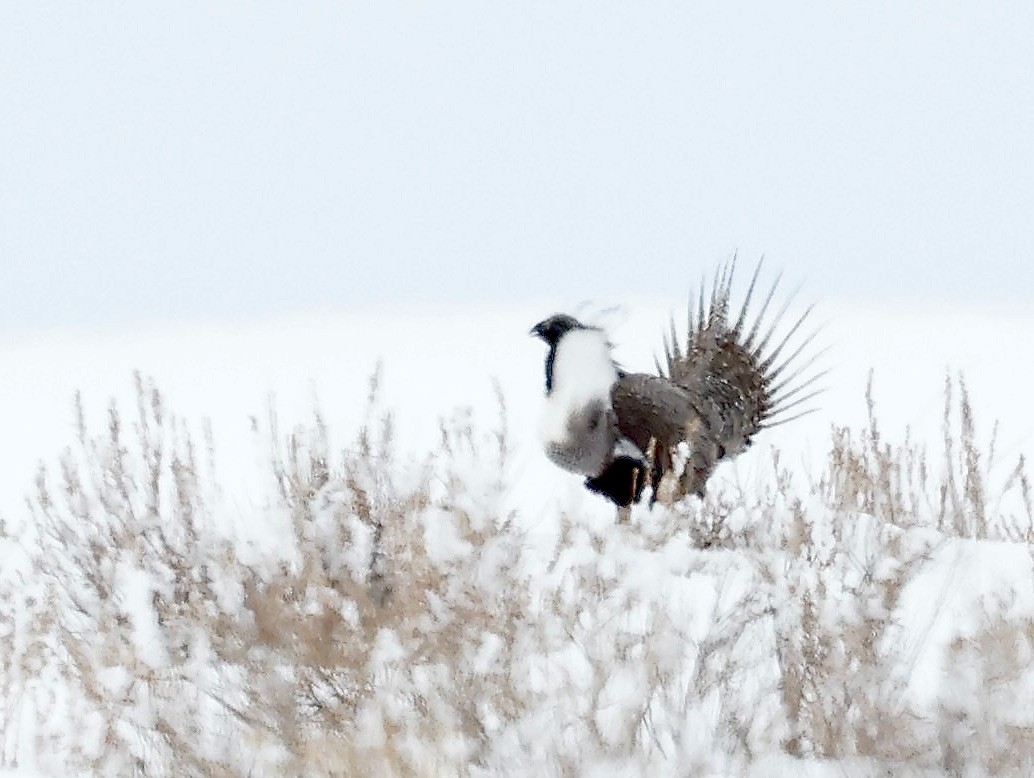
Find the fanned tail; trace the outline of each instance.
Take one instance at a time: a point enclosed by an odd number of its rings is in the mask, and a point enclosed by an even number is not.
[[[738,312],[733,317],[731,302],[736,257],[717,269],[708,294],[706,282],[701,284],[696,305],[690,302],[685,340],[680,343],[673,319],[664,340],[664,365],[658,364],[659,374],[685,390],[697,422],[695,436],[687,440],[691,454],[683,476],[680,492],[702,494],[704,485],[717,463],[746,449],[760,430],[788,422],[817,409],[811,403],[822,392],[816,384],[826,373],[813,367],[821,352],[809,353],[818,331],[810,328],[811,305],[787,327],[786,314],[795,297],[792,292],[773,315],[768,314],[782,278],[778,275],[768,288],[756,312],[751,310],[764,259],[757,263]]]

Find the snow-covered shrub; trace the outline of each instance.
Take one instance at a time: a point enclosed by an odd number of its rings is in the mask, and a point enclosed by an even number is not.
[[[938,730],[941,743],[941,765],[945,770],[956,774],[989,775],[1034,775],[1034,679],[1034,616],[1007,620],[1001,619],[984,625],[974,634],[961,635],[953,640],[947,651],[948,677],[940,696]]]
[[[788,501],[776,514],[784,518],[777,536],[761,542],[759,557],[776,602],[776,647],[781,669],[783,698],[790,728],[785,746],[790,753],[825,757],[862,755],[895,764],[928,766],[940,764],[943,741],[938,742],[938,715],[915,704],[909,697],[909,681],[928,633],[911,638],[902,599],[925,577],[927,566],[939,555],[952,552],[958,538],[1029,542],[1034,521],[1022,457],[997,491],[997,501],[991,505],[994,438],[986,462],[977,441],[971,406],[961,378],[957,400],[958,432],[951,423],[957,408],[952,380],[945,383],[944,448],[939,466],[931,466],[923,449],[906,437],[901,445],[886,441],[876,419],[871,383],[866,393],[870,424],[859,433],[843,428],[834,429],[828,468],[805,502],[790,485],[790,474],[782,474],[775,502]],[[941,591],[923,603],[928,632],[944,604]],[[998,628],[1016,629],[1012,622],[996,621]],[[976,686],[968,692],[979,695],[984,687]],[[1026,666],[1013,664],[1018,672],[1027,672]]]
[[[1034,754],[1034,724],[1026,717],[1034,614],[1014,603],[980,605],[987,622],[961,624],[942,643],[948,686],[926,701],[914,694],[913,676],[949,591],[931,591],[931,568],[952,570],[959,544],[992,537],[1015,551],[1031,539],[1029,488],[1021,462],[1004,481],[1007,501],[991,501],[990,456],[982,459],[963,387],[958,435],[946,431],[946,452],[934,467],[914,444],[890,445],[872,418],[862,433],[835,429],[827,471],[804,486],[774,458],[775,484],[752,494],[731,486],[669,507],[639,505],[628,524],[616,524],[610,510],[523,516],[509,506],[511,441],[504,412],[488,431],[466,410],[443,420],[437,449],[419,458],[397,452],[391,414],[380,409],[375,375],[367,423],[339,450],[320,415],[282,435],[274,414],[257,438],[268,450],[266,485],[242,507],[223,496],[213,470],[211,437],[200,448],[150,383],[138,377],[134,419],[112,406],[102,435],[93,434],[77,401],[78,440],[54,469],[40,470],[27,524],[0,533],[13,565],[0,573],[0,758],[60,773],[163,776],[630,775],[746,775],[778,752],[819,759],[868,759],[878,774],[938,770],[1026,774]],[[908,622],[917,611],[930,621],[924,628]]]

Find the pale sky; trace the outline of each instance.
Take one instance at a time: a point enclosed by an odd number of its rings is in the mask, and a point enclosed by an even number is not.
[[[1032,3],[719,3],[678,2],[360,3],[49,3],[32,1],[0,4],[0,329],[10,334],[316,313],[481,309],[592,300],[604,304],[675,297],[735,249],[752,262],[762,253],[817,299],[886,306],[963,305],[1025,309],[1034,284],[1034,7]]]
[[[966,304],[1025,307],[1034,281],[1034,4],[918,2],[871,3],[552,3],[77,3],[7,2],[0,5],[0,327],[9,333],[278,316],[291,313],[460,309],[590,300],[603,304],[674,295],[735,250],[752,262],[763,253],[818,299],[877,305]]]

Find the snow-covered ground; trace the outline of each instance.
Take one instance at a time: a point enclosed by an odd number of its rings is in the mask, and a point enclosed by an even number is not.
[[[366,412],[370,375],[382,363],[379,405],[392,411],[402,454],[438,447],[440,418],[469,405],[480,428],[490,428],[496,416],[495,381],[503,393],[511,437],[505,484],[490,510],[516,516],[521,550],[487,545],[483,553],[511,553],[528,580],[525,620],[552,634],[549,651],[512,665],[528,696],[524,718],[507,723],[486,707],[480,723],[495,740],[484,767],[523,775],[571,762],[537,762],[528,753],[553,749],[567,760],[580,753],[586,775],[650,769],[659,775],[701,774],[665,755],[691,755],[715,775],[781,776],[888,775],[888,762],[861,756],[800,761],[774,747],[751,758],[707,761],[705,752],[722,738],[701,735],[692,746],[678,738],[667,688],[650,698],[646,756],[618,751],[622,728],[650,680],[637,674],[636,664],[605,643],[623,638],[659,660],[681,684],[704,675],[704,646],[746,593],[768,587],[786,597],[770,624],[742,627],[759,654],[756,678],[731,685],[733,697],[681,707],[696,727],[719,729],[719,715],[740,716],[753,699],[778,700],[779,693],[750,697],[776,676],[776,650],[793,652],[793,620],[806,597],[835,610],[841,585],[843,601],[866,612],[818,616],[828,626],[894,622],[880,637],[896,651],[892,678],[872,678],[873,699],[899,694],[890,708],[939,720],[953,709],[964,731],[984,720],[1031,728],[1022,692],[1034,682],[1030,672],[1003,689],[970,652],[991,625],[1034,619],[1034,578],[1027,544],[957,539],[926,528],[889,528],[865,512],[830,519],[809,488],[826,466],[832,424],[864,429],[866,422],[865,385],[872,368],[877,416],[885,439],[901,442],[906,426],[933,450],[941,444],[945,371],[963,372],[983,442],[999,420],[994,462],[983,462],[990,485],[1003,486],[1019,454],[1034,452],[1034,417],[1028,407],[1033,373],[1034,315],[1000,312],[882,311],[839,307],[817,311],[828,374],[816,414],[767,433],[746,456],[720,469],[712,483],[715,493],[760,493],[772,485],[772,446],[795,477],[805,511],[815,525],[809,531],[818,560],[830,553],[825,574],[796,567],[792,557],[760,555],[755,547],[704,551],[664,513],[638,510],[635,528],[613,526],[611,508],[546,463],[534,435],[542,388],[542,343],[527,337],[528,326],[553,311],[512,310],[464,314],[311,317],[232,325],[175,326],[142,332],[60,333],[0,343],[0,473],[0,515],[14,528],[25,522],[37,461],[51,463],[76,438],[72,394],[81,390],[89,428],[103,432],[109,396],[134,419],[133,370],[154,378],[170,411],[185,418],[200,439],[203,418],[211,419],[220,498],[212,519],[270,554],[284,543],[283,529],[260,522],[273,516],[265,430],[273,407],[282,433],[309,422],[318,406],[333,449],[349,445]],[[650,369],[671,305],[643,304],[595,315],[610,330],[620,362],[632,369]],[[457,561],[470,547],[454,513],[442,509],[435,519],[420,517],[430,559],[499,584],[501,573]],[[26,715],[1,718],[0,756],[31,765],[53,764],[30,748],[31,726]],[[742,735],[750,746],[789,739],[792,729],[764,703]],[[787,534],[764,524],[763,511],[740,508],[730,520],[730,529],[766,537],[774,554],[786,552]],[[894,578],[895,570],[879,568],[885,554],[889,565],[917,564],[902,593],[881,589],[867,601],[851,589]],[[550,732],[546,704],[550,683],[570,705],[567,735]],[[592,699],[601,752],[582,751],[576,713]],[[382,647],[384,674],[401,673],[409,660],[405,644],[395,653]],[[487,636],[467,659],[490,667],[498,650]],[[486,462],[471,463],[473,493],[487,476]],[[665,641],[666,630],[695,642],[697,653]],[[943,775],[942,766],[909,766],[910,774]],[[442,772],[452,753],[444,742],[434,762]],[[575,528],[562,538],[562,515],[572,517]],[[580,586],[604,580],[602,595]],[[1024,663],[1022,629],[1013,650]],[[59,719],[77,727],[72,706]],[[28,778],[36,773],[16,770],[0,774]],[[660,617],[685,622],[664,626]]]
[[[542,343],[527,336],[528,327],[552,311],[517,310],[508,312],[430,315],[385,314],[377,317],[308,317],[232,325],[171,326],[164,329],[83,334],[59,333],[11,342],[0,335],[0,430],[0,471],[6,475],[0,498],[0,515],[15,515],[41,460],[50,460],[74,438],[73,395],[81,390],[87,414],[100,423],[112,396],[132,408],[134,369],[154,378],[174,412],[197,424],[207,416],[215,428],[220,478],[227,484],[249,477],[253,462],[250,418],[266,419],[271,403],[286,426],[308,419],[317,402],[331,429],[349,437],[364,415],[369,376],[383,362],[382,399],[398,415],[398,431],[414,449],[434,444],[438,417],[464,405],[491,412],[494,405],[493,378],[501,385],[519,444],[530,444],[521,454],[529,468],[540,458],[532,432],[542,392]],[[887,311],[821,306],[813,318],[823,326],[817,344],[829,350],[819,364],[831,370],[816,413],[762,438],[760,443],[778,446],[786,456],[825,459],[831,424],[857,427],[866,421],[864,394],[868,371],[873,369],[877,411],[886,430],[903,433],[907,424],[918,437],[937,443],[941,433],[944,377],[947,371],[964,373],[978,419],[987,434],[994,420],[1000,421],[998,454],[1005,460],[1034,449],[1034,417],[1028,407],[1030,379],[1034,377],[1034,314],[954,311]],[[670,312],[680,321],[683,312],[674,303],[643,305],[596,315],[611,331],[619,360],[630,369],[651,370]],[[536,483],[552,470],[536,468]]]

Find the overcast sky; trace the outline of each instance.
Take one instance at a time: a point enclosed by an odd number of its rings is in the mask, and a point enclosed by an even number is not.
[[[735,249],[752,260],[763,252],[818,299],[880,305],[975,305],[1024,309],[1034,287],[1034,7],[1030,2],[704,3],[695,2],[327,3],[52,3],[33,1],[0,4],[0,326],[7,334],[317,312],[469,309],[675,296]]]

